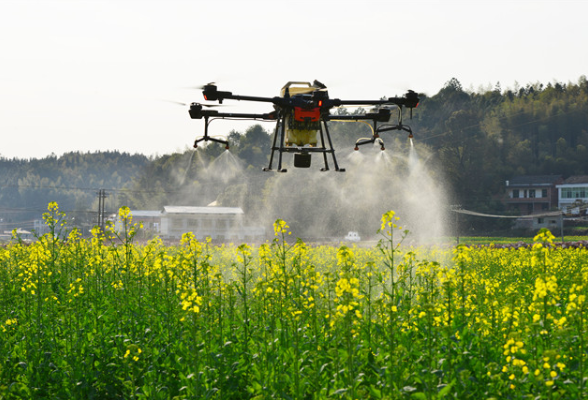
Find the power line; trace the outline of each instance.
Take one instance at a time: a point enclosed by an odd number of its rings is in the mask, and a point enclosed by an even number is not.
[[[102,190],[99,188],[82,187],[60,186],[56,186],[16,185],[1,185],[0,189],[13,188],[20,189],[24,188],[26,189],[49,190],[47,189],[56,190],[70,190],[91,191]],[[167,190],[144,190],[128,189],[124,188],[120,189],[112,188],[106,188],[106,190],[113,192],[140,193],[178,193],[182,191],[180,190],[173,191]]]
[[[508,215],[502,215],[482,213],[463,209],[454,208],[450,210],[457,213],[463,214],[482,217],[494,218],[515,219],[537,218],[546,217],[561,216],[563,212],[557,211],[549,212],[538,214],[520,215],[516,216]]]

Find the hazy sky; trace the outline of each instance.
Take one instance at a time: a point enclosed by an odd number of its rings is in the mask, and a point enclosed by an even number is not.
[[[475,90],[501,83],[502,89],[537,82],[576,82],[581,75],[588,75],[588,28],[586,24],[588,0],[528,1],[390,1],[323,1],[123,0],[0,0],[0,157],[30,158],[75,151],[119,150],[132,153],[165,154],[191,146],[195,137],[203,133],[203,121],[189,119],[187,109],[165,100],[184,102],[203,101],[201,92],[187,88],[215,81],[221,90],[250,95],[274,97],[287,80],[319,80],[328,85],[330,97],[364,99],[401,95],[408,89],[435,94],[454,76],[465,88]],[[245,130],[252,122],[237,124],[218,120],[210,126],[213,135],[226,133],[231,129]],[[235,101],[237,111],[258,109]]]

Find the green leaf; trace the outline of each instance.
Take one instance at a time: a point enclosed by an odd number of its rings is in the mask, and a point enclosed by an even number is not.
[[[251,382],[252,387],[254,390],[254,392],[252,393],[258,392],[262,390],[262,385],[258,382],[255,381]]]
[[[370,385],[369,388],[370,398],[377,399],[381,399],[382,397],[381,391],[376,388],[372,385]]]
[[[425,393],[421,392],[411,393],[411,398],[412,398],[420,400],[427,400]]]
[[[449,394],[455,382],[455,380],[453,380],[450,384],[444,385],[443,386],[439,392],[438,395],[438,399],[442,399],[443,398],[448,394]],[[437,387],[441,386],[443,385],[440,385]]]

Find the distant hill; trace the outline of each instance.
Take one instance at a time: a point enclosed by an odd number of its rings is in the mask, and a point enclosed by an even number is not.
[[[463,208],[483,212],[501,212],[505,181],[519,175],[588,175],[588,80],[583,76],[575,83],[538,83],[502,89],[499,83],[493,88],[480,89],[476,92],[464,90],[458,80],[452,78],[437,94],[430,96],[423,95],[411,121],[406,115],[403,123],[411,125],[414,134],[414,145],[423,161],[446,190],[449,204],[460,204]],[[277,174],[260,172],[267,165],[272,136],[259,125],[253,125],[244,132],[226,132],[232,149],[228,152],[221,146],[214,144],[185,152],[153,157],[114,151],[89,153],[73,152],[62,155],[28,160],[0,158],[0,231],[17,227],[28,229],[34,219],[39,219],[48,202],[57,201],[61,209],[79,223],[89,225],[95,220],[98,201],[97,191],[105,188],[107,192],[106,206],[109,212],[115,212],[122,204],[137,209],[157,209],[165,205],[206,205],[214,201],[221,205],[242,207],[249,216],[270,208],[297,217],[302,228],[314,220],[301,218],[312,207],[311,203],[295,202],[286,206],[271,197],[271,188],[276,186]],[[330,128],[338,153],[351,152],[355,140],[369,133],[364,124],[332,123]],[[389,155],[406,158],[408,144],[406,137],[396,132],[382,135]],[[289,191],[305,192],[312,183],[302,181],[294,186],[285,186]],[[472,219],[466,222],[476,229],[487,229],[490,222]],[[342,192],[358,182],[336,178]],[[309,193],[308,198],[322,199],[320,194]],[[373,174],[378,174],[378,166],[373,164]],[[339,226],[330,220],[326,225]]]

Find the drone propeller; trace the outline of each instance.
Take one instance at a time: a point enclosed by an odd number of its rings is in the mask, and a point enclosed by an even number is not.
[[[188,103],[185,103],[177,101],[171,100],[162,100],[169,103],[177,104],[175,105],[177,105],[189,107],[192,104]],[[215,107],[226,107],[230,105],[214,104],[205,104],[199,103],[201,106],[206,107],[212,108]]]
[[[210,82],[208,83],[203,85],[193,86],[186,87],[186,89],[198,90],[202,90],[206,88],[208,86],[215,86],[217,85],[216,82]]]

